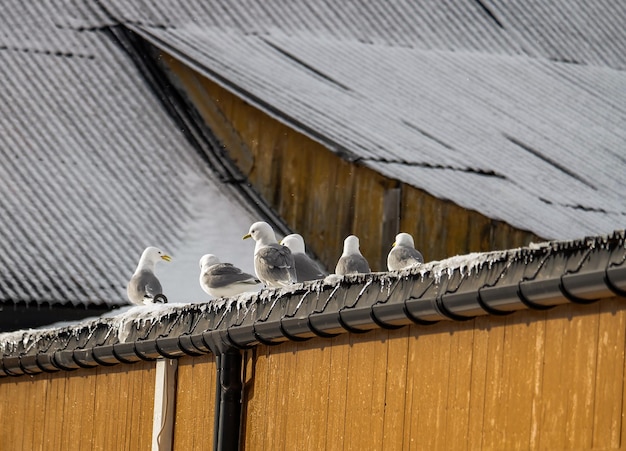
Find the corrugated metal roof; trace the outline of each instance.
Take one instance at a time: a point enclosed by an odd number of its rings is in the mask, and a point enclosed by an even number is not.
[[[99,8],[89,2],[32,2],[4,1],[0,24],[0,77],[4,86],[0,93],[0,302],[125,305],[125,286],[144,247],[157,244],[173,254],[179,266],[188,261],[189,283],[169,284],[172,294],[187,285],[197,288],[196,273],[200,247],[236,260],[252,251],[246,246],[237,244],[255,217],[239,205],[232,189],[218,182],[199,152],[192,147],[126,53],[101,26],[106,25],[106,16],[93,13]],[[226,255],[225,239],[234,241],[233,251]],[[233,224],[232,230],[224,230],[223,224]],[[216,209],[208,214],[203,211],[215,205]],[[185,296],[187,301],[205,298]]]
[[[279,119],[291,123],[326,145],[379,171],[445,199],[542,236],[563,238],[612,230],[626,219],[626,184],[620,175],[626,168],[626,163],[619,150],[626,142],[626,134],[620,125],[626,121],[626,73],[607,68],[566,64],[524,57],[393,48],[302,36],[286,36],[274,31],[271,36],[249,36],[191,25],[185,28],[140,30],[150,39],[159,40],[188,60],[196,61],[200,70],[253,101]]]
[[[378,45],[421,49],[463,51],[528,56],[618,68],[626,68],[626,31],[622,25],[626,16],[626,7],[619,2],[604,0],[593,2],[560,0],[547,3],[539,1],[452,0],[444,2],[433,0],[391,0],[387,2],[348,0],[339,3],[329,0],[294,0],[286,3],[280,0],[267,0],[261,3],[254,0],[162,1],[156,4],[147,0],[107,0],[99,2],[110,15],[123,22],[147,27],[172,28],[181,29],[192,23],[207,29],[227,29],[247,35],[272,35],[276,30],[293,37],[301,34]]]
[[[146,1],[104,1],[109,13],[161,48],[166,49],[237,94],[331,148],[378,171],[468,208],[547,238],[567,238],[619,228],[626,217],[625,180],[626,160],[620,151],[626,143],[626,72],[626,32],[620,24],[626,13],[626,6],[613,1],[590,5],[582,1],[550,3],[528,2],[453,1],[331,2],[325,0],[288,2],[266,1],[160,2],[157,10]]]
[[[462,321],[485,315],[504,315],[526,309],[544,310],[566,303],[589,303],[616,296],[626,296],[626,232],[619,231],[607,236],[596,236],[578,240],[541,243],[522,249],[459,256],[404,271],[340,277],[334,276],[326,280],[296,284],[291,290],[275,289],[223,300],[218,304],[194,304],[179,306],[141,306],[113,318],[103,318],[79,325],[58,329],[0,334],[0,376],[38,373],[131,362],[162,357],[170,358],[208,353],[219,354],[229,349],[244,348],[261,344],[276,344],[290,340],[299,341],[318,336],[328,338],[341,333],[352,332],[359,333],[381,328],[396,328],[415,323],[426,332],[429,323],[440,321]]]

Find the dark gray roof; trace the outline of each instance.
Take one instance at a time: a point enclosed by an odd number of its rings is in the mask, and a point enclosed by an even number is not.
[[[484,315],[504,315],[523,309],[548,309],[564,303],[587,303],[618,295],[626,298],[626,232],[620,231],[607,236],[595,236],[579,240],[546,242],[514,250],[459,256],[406,271],[341,277],[295,285],[292,290],[269,290],[258,294],[225,300],[219,305],[205,304],[139,307],[113,318],[104,318],[81,325],[51,330],[23,331],[0,335],[0,375],[17,375],[134,362],[139,360],[223,352],[227,349],[302,340],[317,336],[328,337],[347,332],[360,333],[379,328],[396,328],[411,324],[423,326],[439,321],[461,321]]]
[[[411,1],[375,2],[271,1],[160,2],[154,7],[149,2],[112,0],[103,2],[111,20],[118,20],[160,48],[174,54],[233,92],[345,156],[442,198],[543,237],[565,239],[620,228],[626,216],[624,149],[626,137],[622,124],[626,122],[626,32],[622,24],[626,16],[626,6],[620,2],[564,1],[543,6],[535,2],[453,2]]]
[[[96,2],[26,2],[11,0],[3,3],[0,18],[0,77],[3,83],[0,92],[0,302],[115,305],[126,303],[125,286],[144,247],[157,245],[175,257],[171,270],[189,275],[188,283],[180,283],[172,288],[195,287],[199,296],[182,296],[187,301],[205,298],[197,283],[197,261],[204,251],[236,260],[252,251],[239,240],[255,217],[239,205],[240,200],[230,187],[217,180],[204,157],[190,144],[180,123],[174,120],[155,90],[110,29],[97,28],[102,24]],[[233,240],[235,249],[228,255],[223,243]],[[202,212],[214,204],[216,211]]]

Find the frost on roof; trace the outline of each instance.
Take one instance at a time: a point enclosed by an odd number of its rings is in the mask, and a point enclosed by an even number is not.
[[[564,25],[547,7],[532,3],[455,2],[451,3],[397,2],[393,9],[366,2],[361,8],[330,7],[324,2],[315,2],[315,14],[296,1],[288,7],[275,1],[265,2],[261,9],[245,1],[229,2],[230,7],[214,9],[203,3],[172,12],[170,28],[140,24],[154,12],[139,11],[118,0],[106,2],[134,21],[128,25],[150,41],[198,67],[220,84],[325,145],[380,172],[459,205],[549,239],[565,239],[619,228],[626,217],[625,181],[621,175],[626,169],[626,161],[619,152],[626,143],[622,125],[626,120],[626,51],[625,27],[611,26],[626,17],[626,7],[613,1],[591,6],[582,1],[559,2],[559,7],[570,20]],[[439,16],[459,18],[431,26],[426,19]],[[276,20],[287,15],[289,24]]]
[[[241,202],[230,186],[221,183],[178,128],[126,53],[101,27],[107,23],[90,2],[79,2],[76,9],[57,2],[23,3],[11,0],[3,3],[0,38],[1,74],[4,89],[0,90],[0,181],[0,302],[25,302],[31,304],[126,305],[126,284],[144,247],[157,245],[175,257],[161,281],[171,302],[207,300],[197,283],[199,257],[206,252],[215,253],[249,271],[252,266],[249,247],[240,238],[256,218]]]
[[[124,286],[143,247],[156,244],[173,254],[172,278],[163,283],[181,292],[169,294],[172,300],[204,300],[196,280],[196,254],[212,252],[250,272],[249,249],[237,239],[253,220],[225,187],[217,184],[125,54],[101,27],[123,24],[204,68],[230,90],[252,94],[257,105],[323,142],[347,150],[367,166],[438,196],[548,238],[571,238],[619,228],[626,217],[624,148],[626,39],[623,2],[559,2],[559,8],[572,20],[555,31],[552,15],[535,3],[464,2],[400,1],[385,9],[380,2],[356,2],[283,1],[163,1],[156,5],[137,0],[121,0],[27,3],[11,0],[3,4],[0,41],[1,73],[6,88],[0,91],[0,213],[2,230],[0,300],[124,304]],[[232,241],[240,248],[220,247]]]

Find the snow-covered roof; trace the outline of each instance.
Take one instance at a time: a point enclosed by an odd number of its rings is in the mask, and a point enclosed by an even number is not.
[[[25,2],[10,0],[3,3],[0,18],[0,77],[3,83],[0,92],[0,302],[117,305],[127,303],[125,287],[145,246],[156,245],[174,257],[172,262],[157,265],[157,273],[171,302],[209,300],[199,287],[199,256],[209,252],[252,272],[252,245],[240,239],[257,217],[245,208],[231,185],[219,182],[202,155],[192,146],[130,57],[106,29],[98,28],[98,15],[91,11],[92,22],[77,19],[78,9],[70,2]],[[84,1],[80,7],[99,9],[95,3]]]
[[[545,5],[541,2],[451,1],[338,2],[315,1],[164,1],[155,6],[140,0],[108,0],[101,2],[108,15],[103,21],[118,21],[285,123],[292,125],[342,155],[439,197],[547,238],[566,239],[620,228],[626,218],[625,146],[626,98],[626,6],[621,2],[562,1]]]
[[[504,251],[463,255],[401,271],[347,276],[330,276],[323,280],[297,284],[289,289],[274,289],[201,304],[156,305],[135,307],[119,315],[54,329],[19,331],[0,335],[0,376],[28,374],[131,362],[159,357],[176,358],[184,355],[217,354],[233,348],[245,348],[259,344],[274,344],[289,340],[299,341],[318,336],[325,338],[348,332],[364,332],[380,328],[396,328],[415,323],[420,327],[437,321],[461,321],[487,315],[503,315],[526,309],[546,309],[565,303],[589,303],[616,296],[626,297],[626,232],[618,231],[608,236],[596,236],[578,240],[539,243],[523,248]]]

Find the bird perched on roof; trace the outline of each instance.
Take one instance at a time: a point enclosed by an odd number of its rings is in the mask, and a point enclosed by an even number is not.
[[[419,251],[415,249],[413,237],[407,233],[401,233],[397,234],[391,250],[388,255],[387,262],[388,270],[391,271],[398,270],[422,264],[424,260],[422,255]]]
[[[199,279],[201,287],[207,294],[216,297],[226,297],[235,296],[244,292],[257,291],[261,282],[255,277],[242,271],[241,269],[229,263],[221,263],[217,256],[211,254],[204,254],[199,262],[201,270]]]
[[[319,265],[306,254],[304,240],[302,236],[298,234],[289,234],[281,240],[280,244],[289,248],[294,258],[297,280],[299,282],[323,279],[327,274]]]
[[[139,305],[154,303],[167,303],[167,298],[162,292],[162,288],[160,283],[154,272],[155,266],[160,260],[171,261],[171,257],[155,247],[147,247],[143,252],[138,263],[137,267],[128,284],[127,289],[127,295],[129,300],[133,303]]]
[[[344,241],[343,252],[337,263],[335,271],[336,274],[341,275],[363,273],[369,273],[371,270],[367,261],[360,252],[359,247],[359,239],[354,235],[349,235]]]
[[[257,222],[252,224],[248,233],[242,239],[252,238],[255,240],[254,265],[256,275],[266,286],[272,288],[289,286],[297,281],[294,258],[289,248],[280,245],[277,241],[273,230],[270,225],[265,222]]]

